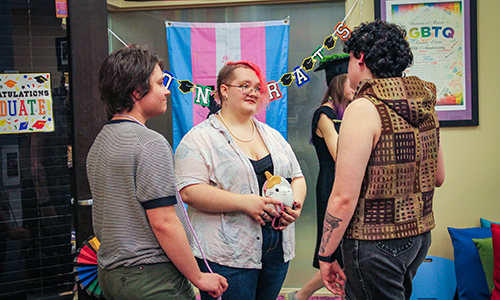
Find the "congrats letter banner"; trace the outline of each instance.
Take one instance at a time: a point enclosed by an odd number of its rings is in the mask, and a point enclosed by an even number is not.
[[[178,81],[187,80],[198,86],[212,87],[216,86],[216,79],[218,72],[227,61],[249,60],[259,66],[269,83],[277,83],[282,75],[287,71],[288,56],[289,20],[275,21],[236,23],[202,23],[166,22],[166,31],[171,75]],[[209,113],[207,105],[195,103],[196,92],[184,93],[178,87],[178,82],[171,86],[172,96],[173,140],[175,149],[184,135],[194,126],[206,119]],[[287,135],[287,97],[286,88],[282,88],[279,97],[272,97],[267,109],[260,112],[256,118],[279,131],[286,139]]]

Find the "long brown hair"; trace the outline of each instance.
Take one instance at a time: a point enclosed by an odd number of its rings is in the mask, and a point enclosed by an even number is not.
[[[344,111],[349,103],[349,99],[344,97],[345,92],[344,89],[345,83],[348,78],[348,74],[341,74],[334,77],[330,82],[327,90],[321,103],[323,106],[326,102],[330,101],[332,102],[333,108],[336,113],[338,118],[342,119]]]

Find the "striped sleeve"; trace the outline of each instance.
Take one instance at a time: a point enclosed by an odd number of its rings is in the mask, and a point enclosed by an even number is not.
[[[172,150],[164,138],[157,138],[146,143],[142,146],[136,177],[137,193],[138,201],[142,204],[145,209],[149,209],[173,205],[177,203],[176,196],[176,190],[173,163],[173,159]]]

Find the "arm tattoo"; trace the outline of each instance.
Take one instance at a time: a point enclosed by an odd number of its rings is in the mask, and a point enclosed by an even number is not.
[[[340,226],[339,222],[342,222],[342,220],[332,215],[328,212],[326,212],[323,229],[323,235],[320,247],[320,253],[324,253],[327,246],[329,242],[334,229],[339,228]]]

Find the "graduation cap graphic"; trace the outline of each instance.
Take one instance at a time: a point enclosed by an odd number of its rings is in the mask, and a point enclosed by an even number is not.
[[[325,38],[323,45],[329,50],[330,50],[335,47],[336,43],[337,37],[332,34],[332,35],[329,36]]]
[[[183,93],[187,93],[191,91],[192,88],[194,88],[194,84],[188,80],[181,80],[183,81],[178,81],[180,85],[179,88]]]
[[[287,73],[283,75],[280,80],[284,86],[288,86],[292,83],[294,78],[293,73]]]
[[[207,116],[207,118],[211,115],[217,113],[220,109],[221,107],[217,102],[214,97],[215,96],[211,94],[210,96],[209,107],[208,105],[209,112]]]
[[[315,62],[312,58],[313,57],[309,57],[307,58],[303,61],[302,66],[306,71],[308,71],[312,70],[313,67]]]
[[[28,129],[28,127],[29,123],[27,122],[21,122],[20,125],[19,130],[24,130]]]
[[[33,78],[39,83],[42,84],[46,82],[47,80],[47,78],[43,77],[45,76],[40,75]]]
[[[4,84],[10,88],[14,87],[17,83],[18,82],[11,80],[9,80],[4,83]]]
[[[325,70],[326,74],[326,82],[328,86],[330,82],[335,76],[346,73],[348,72],[348,68],[349,60],[350,59],[349,54],[335,54],[331,56],[325,56],[321,61],[318,67],[314,71],[314,72],[322,70]]]
[[[46,125],[44,124],[48,121],[42,120],[37,120],[32,126],[32,127],[40,130],[41,129]]]

